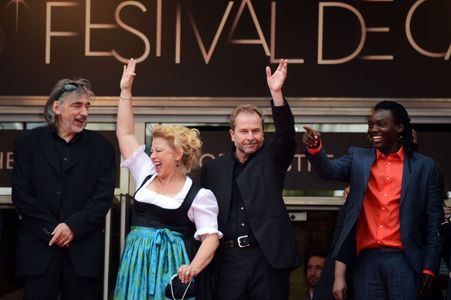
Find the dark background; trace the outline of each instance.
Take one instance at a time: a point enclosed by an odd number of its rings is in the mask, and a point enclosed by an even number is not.
[[[419,152],[435,159],[444,173],[445,179],[449,190],[451,186],[451,174],[447,174],[451,168],[451,161],[449,158],[449,154],[451,147],[451,125],[415,125],[414,128],[418,131]],[[321,180],[311,172],[308,171],[307,160],[302,156],[299,171],[298,167],[299,159],[295,157],[287,174],[285,181],[284,189],[289,190],[319,191],[324,190],[342,190],[348,184],[344,183]],[[350,146],[364,147],[371,146],[367,139],[366,133],[328,133],[326,132],[321,134],[324,142],[324,146],[328,154],[332,155],[336,158],[345,154]],[[200,129],[203,143],[203,153],[210,153],[216,157],[220,154],[231,151],[232,145],[227,131],[217,132],[204,130]],[[305,148],[301,143],[302,133],[298,132],[296,138],[298,145],[295,156],[299,156],[304,154]],[[273,133],[267,132],[264,139],[270,139]],[[207,163],[210,158],[205,158],[202,162]]]
[[[251,15],[254,11],[269,48],[270,42],[271,0],[248,1],[242,0],[230,1],[233,5],[210,61],[206,64],[197,42],[188,16],[191,11],[207,52],[229,2],[224,0],[163,0],[138,1],[147,11],[131,5],[120,10],[120,19],[146,37],[150,44],[150,54],[137,68],[138,75],[134,89],[135,96],[228,97],[255,97],[268,96],[264,68],[271,63],[261,44],[253,45],[227,43],[235,16],[241,16],[231,39],[258,39],[258,34]],[[443,57],[431,58],[417,52],[408,41],[405,30],[407,14],[417,1],[409,0],[385,2],[339,1],[353,7],[361,13],[367,27],[389,27],[389,32],[378,33],[368,32],[363,49],[355,59],[341,64],[318,64],[319,3],[331,3],[327,1],[299,0],[276,0],[275,58],[304,58],[304,64],[290,64],[285,94],[290,97],[389,97],[450,98],[450,62]],[[73,7],[52,7],[51,30],[77,32],[77,37],[51,37],[51,63],[45,65],[45,47],[46,5],[55,1],[25,0],[18,7],[10,0],[0,0],[0,95],[9,96],[34,95],[47,95],[58,79],[68,77],[86,77],[92,81],[96,94],[102,96],[118,95],[122,63],[111,56],[85,56],[85,33],[86,5],[90,1],[66,1],[78,5]],[[411,25],[413,38],[423,48],[431,52],[444,53],[450,48],[451,25],[451,1],[447,0],[424,1],[414,12]],[[324,59],[337,59],[350,55],[357,47],[361,34],[360,26],[355,14],[348,9],[337,7],[324,7]],[[124,58],[144,56],[143,39],[119,26],[112,29],[91,29],[90,51],[116,51]],[[117,24],[114,11],[124,1],[112,0],[94,0],[90,6],[90,24]],[[177,4],[181,7],[181,46],[180,63],[175,63],[175,50]],[[161,57],[156,57],[156,18],[161,3],[162,18]],[[359,59],[363,55],[393,55],[394,59],[387,61],[371,61]],[[242,14],[238,14],[243,4]]]

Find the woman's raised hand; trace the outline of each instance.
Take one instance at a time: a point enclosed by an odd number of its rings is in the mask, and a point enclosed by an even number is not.
[[[133,58],[131,59],[130,59],[127,65],[123,67],[123,72],[122,77],[120,83],[121,93],[121,97],[131,97],[131,90],[133,83],[134,78],[136,75],[135,70],[136,62]],[[125,94],[126,93],[130,93],[127,95]],[[124,93],[124,96],[122,92],[126,92]]]

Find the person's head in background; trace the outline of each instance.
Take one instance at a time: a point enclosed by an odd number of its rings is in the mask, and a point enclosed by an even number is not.
[[[319,280],[324,265],[326,261],[326,255],[324,252],[320,251],[316,251],[314,252],[310,252],[306,258],[305,263],[306,280],[309,288],[312,289],[315,287]]]

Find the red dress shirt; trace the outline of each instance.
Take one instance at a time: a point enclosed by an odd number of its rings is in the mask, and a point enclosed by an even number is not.
[[[376,159],[371,169],[367,190],[364,197],[362,210],[358,220],[356,229],[357,253],[364,249],[370,248],[389,247],[403,248],[400,235],[400,200],[402,181],[404,154],[404,150],[402,146],[398,151],[387,156],[378,150],[376,150]]]
[[[404,149],[402,146],[398,151],[387,156],[376,149],[376,159],[371,169],[367,190],[364,197],[362,210],[357,221],[356,234],[356,244],[357,254],[364,249],[370,248],[393,247],[403,249],[400,233],[400,199],[402,184],[404,157]],[[318,154],[322,147],[322,142],[318,148],[307,150],[312,155]],[[423,273],[428,274],[435,277],[435,273],[427,269],[423,269]]]

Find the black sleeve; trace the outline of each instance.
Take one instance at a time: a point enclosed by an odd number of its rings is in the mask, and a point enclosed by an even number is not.
[[[275,128],[275,134],[270,146],[270,150],[274,158],[274,160],[278,162],[282,169],[286,170],[291,163],[296,149],[294,119],[292,112],[287,102],[284,100],[284,106],[277,106],[277,107],[272,104],[272,111]]]

